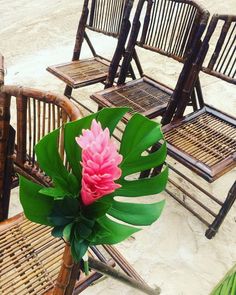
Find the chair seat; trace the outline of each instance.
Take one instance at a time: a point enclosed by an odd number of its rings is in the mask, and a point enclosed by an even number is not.
[[[62,239],[57,239],[51,235],[51,228],[49,227],[33,223],[26,219],[23,214],[16,215],[16,217],[9,219],[5,222],[0,223],[0,294],[3,295],[34,295],[44,294],[51,290],[58,275],[62,261],[62,257],[64,250],[65,244]],[[88,278],[81,278],[75,288],[83,288],[82,285]],[[98,278],[95,272],[91,272],[89,277],[90,282]]]
[[[97,58],[86,59],[55,65],[47,67],[47,70],[73,88],[79,88],[84,86],[93,84],[98,82],[102,82],[106,80],[107,75],[110,63],[106,60],[96,57]]]
[[[100,106],[107,107],[122,107],[126,106],[132,108],[132,110],[130,113],[138,112],[150,118],[156,117],[164,112],[166,108],[168,102],[171,96],[173,91],[165,86],[154,81],[147,77],[143,77],[143,78],[128,82],[124,85],[120,86],[116,86],[96,93],[90,97],[97,102]]]
[[[210,182],[214,181],[216,179],[231,169],[236,166],[236,119],[220,112],[212,107],[207,106],[200,110],[183,118],[183,119],[167,125],[163,128],[168,145],[168,153],[172,156]]]

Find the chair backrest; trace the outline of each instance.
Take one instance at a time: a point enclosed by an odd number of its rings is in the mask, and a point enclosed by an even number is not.
[[[181,62],[185,61],[189,55],[191,50],[197,52],[199,44],[195,41],[199,41],[199,30],[202,26],[203,31],[206,25],[208,18],[208,12],[199,5],[193,1],[189,0],[139,0],[135,14],[131,32],[123,63],[119,80],[119,83],[124,83],[128,71],[128,67],[131,61],[133,55],[134,47],[138,46],[161,54],[172,58]],[[146,3],[146,7],[144,13],[143,12]]]
[[[214,15],[209,25],[207,33],[205,39],[204,38],[203,50],[209,47],[209,41],[213,41],[212,35],[216,31],[216,27],[220,29],[219,37],[214,45],[214,49],[210,56],[208,64],[206,65],[203,64],[202,71],[208,74],[215,76],[235,85],[236,83],[236,15]]]
[[[118,37],[120,32],[122,20],[125,9],[126,0],[92,0],[90,6],[90,12],[88,17],[88,21],[86,27],[94,31],[102,33],[109,36]]]
[[[80,55],[82,44],[85,36],[91,50],[94,56],[96,54],[95,50],[89,40],[85,31],[88,29],[105,35],[110,36],[117,38],[124,34],[124,30],[127,25],[126,23],[129,21],[129,17],[131,9],[133,5],[133,0],[84,0],[83,8],[77,31],[73,57],[73,60],[78,60]]]
[[[16,86],[10,86],[2,85],[0,91],[0,156],[1,160],[0,169],[0,190],[2,198],[0,200],[0,207],[5,208],[0,216],[0,219],[5,219],[8,213],[9,201],[9,195],[6,188],[3,193],[5,163],[4,159],[7,153],[10,125],[16,130],[16,141],[15,150],[13,155],[14,163],[14,173],[19,173],[34,181],[48,186],[50,182],[49,178],[39,169],[35,157],[34,146],[42,137],[51,131],[60,126],[69,119],[74,120],[81,117],[80,110],[75,107],[71,101],[63,96],[35,89]],[[9,186],[8,190],[12,189]]]
[[[200,50],[198,54],[194,63],[195,65],[195,71],[199,72],[201,69],[204,73],[209,74],[228,82],[232,84],[236,84],[236,15],[219,15],[215,14],[212,18],[209,25]],[[187,99],[182,99],[177,105],[175,114],[175,118],[179,118],[182,117],[187,105],[188,101]],[[191,82],[194,83],[194,80]]]

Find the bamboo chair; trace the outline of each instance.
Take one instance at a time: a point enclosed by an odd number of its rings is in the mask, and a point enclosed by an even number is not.
[[[186,108],[188,96],[179,101],[171,101],[167,110],[166,115],[163,119],[164,125],[174,113],[173,121],[169,124],[165,125],[163,129],[168,146],[168,153],[173,157],[209,182],[212,182],[236,166],[236,118],[226,114],[209,105],[205,104],[200,110],[183,117],[183,114]],[[202,70],[203,72],[232,84],[236,84],[236,15],[214,15],[211,20],[200,51],[196,58],[194,65],[196,73]],[[206,235],[209,239],[215,235],[231,207],[236,199],[236,182],[234,182],[224,202],[208,193],[203,191],[204,194],[219,206],[219,210],[215,213],[203,203],[198,204],[213,218],[212,223],[207,222],[202,215],[197,214],[193,209],[188,207],[184,202],[180,201],[184,206],[192,212],[208,226]],[[220,32],[215,43],[214,42],[216,32]],[[213,45],[213,53],[208,49],[209,45]],[[220,92],[219,98],[222,100],[225,94]],[[193,198],[194,202],[198,203],[197,199]],[[205,60],[201,69],[201,65],[204,59]],[[204,64],[209,60],[208,65]],[[227,101],[227,96],[224,100]]]
[[[11,97],[16,99],[14,102],[16,106],[16,120],[12,124],[16,129],[16,144],[13,155],[14,165],[14,173],[18,173],[38,183],[46,186],[50,186],[50,180],[39,168],[35,158],[34,146],[42,137],[51,131],[60,126],[70,118],[74,120],[77,118],[81,117],[79,110],[70,103],[62,96],[55,95],[52,93],[29,88],[13,86],[7,86],[3,85],[1,88],[1,99],[2,119],[3,129],[2,134],[7,133],[9,128],[7,120],[10,120],[10,103]],[[3,198],[2,212],[1,213],[2,219],[6,219],[8,212],[9,198]],[[14,174],[11,186],[12,187],[18,186],[18,178]],[[3,143],[2,144],[3,146],[6,142],[6,136]],[[2,151],[3,155],[6,151]]]
[[[158,0],[154,1],[150,0],[139,0],[133,22],[131,32],[125,54],[119,74],[118,85],[96,93],[90,97],[102,107],[109,106],[128,106],[132,108],[134,112],[138,112],[150,118],[161,115],[165,112],[167,104],[171,97],[181,97],[182,89],[188,76],[191,71],[191,61],[198,50],[201,36],[205,28],[208,18],[208,12],[199,5],[193,1],[171,0]],[[140,47],[166,56],[183,63],[183,67],[174,90],[160,82],[157,81],[143,73],[136,51],[136,47]],[[142,77],[139,79],[125,83],[125,82],[132,56],[135,60]],[[193,89],[189,89],[188,96],[190,97]],[[193,100],[195,110],[197,107],[195,100]],[[142,17],[144,17],[144,21],[140,22]]]
[[[50,180],[38,167],[33,149],[35,144],[47,133],[60,126],[68,120],[74,120],[81,117],[80,111],[66,97],[30,88],[4,85],[4,75],[3,58],[0,54],[0,173],[0,207],[1,219],[6,219],[0,223],[0,294],[5,295],[13,294],[29,295],[49,294],[62,295],[79,294],[93,282],[101,277],[99,272],[91,271],[88,277],[81,275],[79,265],[73,263],[69,245],[64,243],[63,239],[57,239],[51,236],[51,228],[30,222],[21,213],[7,220],[11,187],[17,185],[16,172],[34,181],[47,186],[51,184]],[[121,254],[113,246],[104,246],[105,251],[109,254],[109,259],[105,258],[101,252],[94,246],[89,250],[91,255],[113,267],[116,262],[126,274],[143,285],[144,281]],[[61,138],[63,147],[63,128],[61,128]],[[60,153],[63,157],[63,148]]]
[[[102,276],[93,270],[88,277],[81,276],[79,281],[76,280],[79,272],[79,266],[74,264],[71,257],[69,245],[65,244],[63,240],[55,238],[51,236],[51,228],[33,223],[27,220],[22,213],[15,216],[0,223],[0,243],[1,261],[0,294],[4,295],[13,294],[46,294],[53,294],[57,295],[64,294],[76,294],[80,293],[94,281]],[[51,104],[51,112],[54,106],[63,110],[70,119],[76,119],[80,113],[70,102],[63,97],[38,90],[14,86],[2,86],[0,98],[0,107],[2,111],[0,118],[1,141],[0,145],[1,165],[0,192],[3,197],[7,194],[7,202],[5,199],[1,210],[6,209],[8,204],[11,186],[11,180],[14,162],[17,167],[19,163],[17,160],[19,141],[15,152],[15,130],[10,126],[9,117],[10,97],[16,97],[19,112],[25,114],[25,101],[35,99],[36,103],[32,105],[39,106],[41,102],[49,111]],[[90,250],[90,254],[107,263],[114,267],[114,259],[128,275],[143,283],[143,281],[137,273],[113,246],[104,246],[105,250],[114,258],[107,261],[98,249],[94,247]],[[30,160],[25,161],[25,167],[16,168],[13,170],[35,181],[49,185],[50,181],[38,168],[36,163],[27,155]],[[20,123],[17,127],[17,140],[22,137],[18,134],[24,133],[24,129]],[[63,260],[62,268],[60,267]],[[37,128],[35,124],[33,128]]]
[[[80,101],[72,97],[72,91],[75,89],[101,82],[104,83],[110,71],[109,78],[114,80],[118,69],[120,60],[124,51],[125,44],[130,28],[129,16],[133,5],[133,0],[84,0],[83,10],[77,31],[72,61],[65,63],[48,67],[47,70],[67,84],[64,95],[78,102],[86,109],[88,108]],[[96,53],[87,33],[88,30],[92,31],[116,38],[117,39],[117,46],[115,52],[115,57],[111,65],[110,60]],[[80,59],[81,51],[84,39],[87,43],[92,53],[93,58],[85,59]]]

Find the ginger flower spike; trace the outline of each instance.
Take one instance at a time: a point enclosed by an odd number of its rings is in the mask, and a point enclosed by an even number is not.
[[[111,139],[108,127],[103,130],[100,123],[93,119],[90,130],[88,129],[82,131],[82,136],[76,137],[76,141],[82,149],[82,185],[81,194],[83,205],[90,205],[98,199],[115,191],[116,189],[122,187],[114,181],[119,179],[121,175],[121,170],[118,166],[122,160],[122,156],[117,151],[116,145]]]

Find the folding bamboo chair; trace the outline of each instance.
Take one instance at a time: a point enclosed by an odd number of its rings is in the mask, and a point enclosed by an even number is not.
[[[171,98],[175,99],[181,97],[182,93],[182,89],[191,71],[191,61],[196,54],[199,48],[201,36],[205,28],[208,18],[208,12],[199,5],[193,1],[171,0],[139,0],[133,21],[132,28],[128,43],[119,74],[118,85],[96,93],[90,97],[102,107],[109,106],[128,106],[132,108],[134,112],[138,112],[150,118],[161,115],[165,112],[167,104]],[[183,67],[174,90],[160,82],[157,81],[143,73],[141,64],[135,51],[137,47],[152,51],[166,56],[183,63]],[[139,79],[125,83],[125,81],[132,58],[135,60],[142,77]],[[194,110],[198,108],[197,103],[194,96],[192,98]],[[192,89],[188,89],[188,98],[192,93]]]
[[[51,181],[39,168],[35,159],[34,146],[45,134],[60,126],[69,119],[74,120],[80,118],[80,112],[67,97],[35,89],[16,86],[4,86],[3,56],[0,56],[0,181],[0,207],[1,219],[6,219],[0,223],[0,251],[1,255],[0,264],[0,294],[4,295],[53,294],[58,295],[63,294],[67,295],[79,293],[102,275],[92,270],[88,277],[81,275],[79,265],[74,264],[71,255],[69,246],[61,239],[57,239],[51,236],[51,228],[46,226],[33,223],[26,219],[22,213],[7,220],[10,192],[12,187],[18,184],[16,172],[40,184],[49,186]],[[103,246],[113,259],[106,259],[96,247],[91,248],[89,254],[114,267],[114,260],[130,276],[143,283],[143,281],[137,273],[113,246]],[[14,122],[14,114],[18,115]],[[60,154],[63,156],[63,149]]]
[[[173,157],[209,182],[212,182],[236,166],[236,118],[226,114],[213,107],[206,104],[198,111],[183,117],[183,114],[186,108],[188,97],[184,96],[181,100],[171,101],[163,119],[164,124],[168,122],[174,116],[172,122],[164,126],[163,130],[168,144],[168,153]],[[203,72],[232,84],[236,84],[236,15],[214,15],[210,23],[200,51],[194,63],[194,72]],[[215,212],[195,198],[190,195],[193,201],[211,216],[210,224],[203,216],[198,214],[184,202],[179,200],[182,204],[204,222],[209,227],[205,235],[209,238],[213,237],[216,233],[234,202],[236,198],[236,181],[235,181],[226,198],[223,202],[218,199],[207,192],[198,187],[206,197],[210,198],[215,204],[219,206],[219,210]],[[219,98],[227,100],[224,93],[219,93]],[[214,44],[216,33],[219,32],[218,38]],[[213,47],[213,53],[208,49],[211,44]],[[201,69],[201,65],[204,59],[205,60]],[[209,63],[205,65],[208,59]]]
[[[124,52],[124,47],[130,28],[129,16],[133,5],[133,0],[84,0],[83,9],[77,32],[72,61],[65,63],[48,67],[47,70],[63,81],[67,84],[64,95],[80,103],[83,107],[87,108],[80,100],[76,99],[72,96],[72,90],[97,83],[105,83],[109,72],[110,79],[114,79],[117,73],[120,61]],[[87,33],[88,30],[92,31],[116,38],[117,40],[117,46],[115,52],[115,59],[113,58],[112,64],[107,58],[97,54]],[[87,43],[92,53],[93,58],[85,59],[80,59],[80,55],[84,39]],[[133,76],[134,74],[130,68],[130,70]]]

